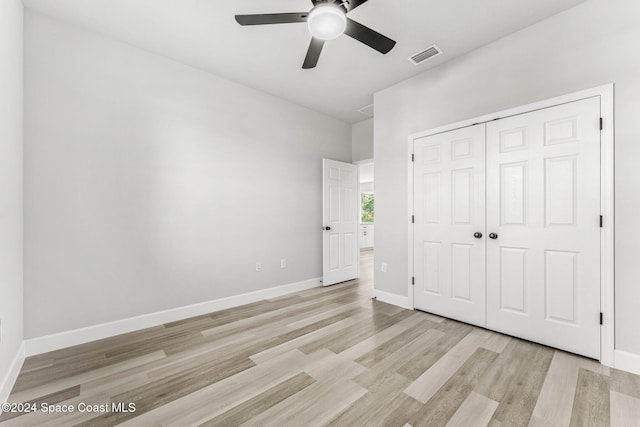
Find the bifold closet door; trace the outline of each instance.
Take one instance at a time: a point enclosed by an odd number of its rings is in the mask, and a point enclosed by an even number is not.
[[[487,239],[487,328],[598,359],[600,355],[600,227],[600,98],[596,97],[487,123],[487,232],[496,237]]]
[[[414,141],[414,273],[415,277],[414,296],[415,308],[481,326],[485,324],[485,126],[482,124],[427,137]]]

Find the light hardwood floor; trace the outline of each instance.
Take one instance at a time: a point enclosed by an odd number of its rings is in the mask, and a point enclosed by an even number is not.
[[[601,366],[598,362],[418,311],[410,311],[372,300],[372,252],[362,256],[362,279],[330,287],[310,290],[41,355],[27,359],[12,393],[10,401],[73,405],[74,413],[2,414],[2,426],[94,426],[122,424],[128,426],[235,426],[465,426],[640,426],[640,377]],[[135,402],[135,412],[79,413],[80,404],[98,405]]]

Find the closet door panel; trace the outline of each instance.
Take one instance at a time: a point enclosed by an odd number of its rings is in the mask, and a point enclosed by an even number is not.
[[[414,212],[415,216],[414,233],[414,304],[416,308],[480,326],[485,326],[485,192],[485,125],[477,125],[415,140],[414,145]],[[474,238],[476,232],[483,233],[483,238]]]
[[[487,327],[495,330],[594,358],[600,357],[600,230],[599,226],[600,204],[600,99],[596,97],[487,123],[487,233],[495,233],[497,238],[487,240]]]

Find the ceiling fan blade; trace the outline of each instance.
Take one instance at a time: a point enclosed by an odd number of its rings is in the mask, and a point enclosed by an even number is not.
[[[235,15],[235,19],[239,24],[244,26],[251,25],[262,25],[275,24],[294,23],[307,22],[308,12],[301,12],[299,13],[286,13],[264,14],[240,15]]]
[[[384,54],[388,53],[395,45],[395,41],[347,17],[347,24],[345,34]]]
[[[303,64],[303,69],[310,69],[316,67],[317,63],[318,63],[319,57],[323,48],[325,41],[317,38],[313,37],[310,44],[308,51]]]
[[[368,1],[369,0],[349,0],[349,4],[347,5],[348,11],[351,11],[364,3]]]

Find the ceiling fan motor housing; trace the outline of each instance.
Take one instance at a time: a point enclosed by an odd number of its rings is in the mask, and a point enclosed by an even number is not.
[[[314,37],[323,40],[332,40],[344,33],[347,23],[346,10],[339,6],[333,3],[320,3],[311,10],[308,16],[307,20],[309,31]]]

